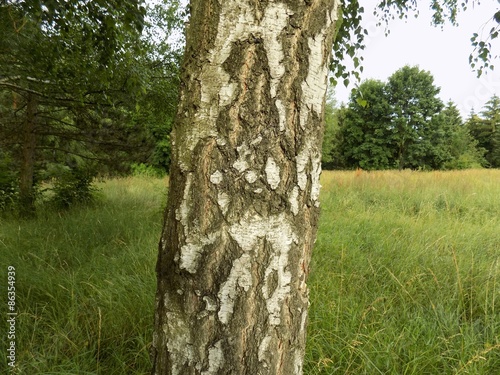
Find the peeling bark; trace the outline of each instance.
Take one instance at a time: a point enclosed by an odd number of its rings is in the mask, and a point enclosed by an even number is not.
[[[152,353],[154,375],[197,374],[302,374],[308,304],[307,273],[312,247],[315,239],[319,209],[320,154],[323,129],[322,123],[329,60],[339,5],[338,0],[229,1],[191,1],[192,18],[188,32],[179,108],[172,135],[173,153],[169,197],[157,263],[158,286],[156,298],[155,325]]]

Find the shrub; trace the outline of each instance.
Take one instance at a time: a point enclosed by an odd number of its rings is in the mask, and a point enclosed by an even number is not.
[[[135,163],[131,165],[131,167],[132,175],[138,177],[151,177],[160,178],[165,176],[165,172],[163,169],[142,163],[139,164]]]
[[[79,168],[69,169],[69,168],[53,179],[53,185],[52,189],[53,195],[49,202],[59,209],[67,209],[77,204],[84,205],[88,205],[94,203],[97,197],[96,193],[100,190],[93,185],[95,174],[91,169],[85,168]]]
[[[7,211],[15,208],[19,198],[18,186],[18,182],[16,174],[10,169],[11,164],[11,160],[6,156],[0,155],[0,211]]]

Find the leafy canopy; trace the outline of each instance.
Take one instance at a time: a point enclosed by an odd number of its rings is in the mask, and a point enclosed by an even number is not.
[[[338,125],[338,133],[326,141],[338,142],[335,148],[340,151],[340,165],[332,166],[341,168],[384,169],[400,168],[423,169],[463,168],[482,165],[482,153],[476,150],[476,144],[462,124],[459,112],[451,102],[445,107],[438,97],[439,89],[435,85],[431,74],[416,67],[405,66],[391,75],[387,82],[368,80],[361,83],[358,89],[352,92],[347,107],[340,108],[337,112]]]

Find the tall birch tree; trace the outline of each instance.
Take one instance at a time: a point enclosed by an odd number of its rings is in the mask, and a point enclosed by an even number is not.
[[[245,0],[219,1],[191,1],[191,17],[187,35],[178,114],[171,137],[173,148],[168,205],[157,266],[158,282],[153,350],[154,365],[153,374],[301,374],[304,354],[308,301],[306,282],[311,251],[315,238],[318,217],[324,104],[332,45],[339,9],[339,0],[295,1],[261,1]]]

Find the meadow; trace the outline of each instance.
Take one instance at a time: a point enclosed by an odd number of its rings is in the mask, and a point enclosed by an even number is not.
[[[309,278],[311,303],[304,375],[329,374],[500,374],[500,170],[471,170],[458,172],[324,172],[322,177],[321,220]],[[0,252],[1,308],[0,331],[3,337],[8,327],[4,312],[7,306],[7,266],[14,266],[16,271],[16,368],[15,374],[146,375],[150,367],[148,348],[152,335],[156,253],[166,195],[166,180],[147,177],[130,177],[98,183],[101,189],[99,203],[91,207],[76,207],[66,213],[48,209],[31,222],[0,218]],[[5,340],[2,336],[0,369],[7,368]]]

